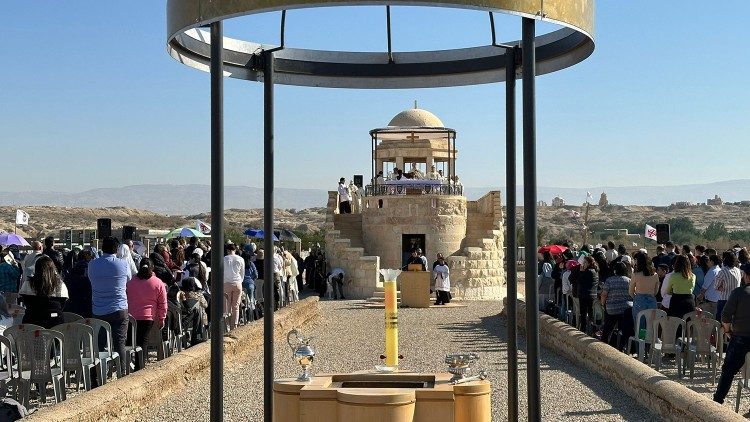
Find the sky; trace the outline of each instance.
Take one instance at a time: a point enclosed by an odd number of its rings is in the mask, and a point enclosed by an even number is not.
[[[6,17],[0,49],[4,58],[0,71],[0,142],[4,147],[4,174],[14,181],[1,189],[11,191],[75,191],[140,184],[210,184],[209,74],[179,64],[166,53],[165,0],[55,2],[7,0],[2,3]],[[710,2],[599,0],[596,13],[596,49],[590,58],[576,66],[537,78],[537,133],[538,185],[563,187],[673,185],[750,178],[750,83],[747,78],[750,2],[741,0]],[[393,116],[415,103],[437,115],[447,127],[457,129],[458,174],[466,187],[502,186],[505,182],[504,83],[467,87],[399,90],[358,90],[276,86],[276,187],[333,189],[339,177],[370,173],[370,129],[385,126]],[[366,6],[288,11],[286,46],[339,50],[385,51],[385,7]],[[262,186],[263,91],[260,83],[229,79],[225,80],[225,180],[228,185]],[[488,44],[490,34],[486,12],[431,8],[392,7],[393,51],[455,48]],[[278,44],[279,12],[228,20],[225,25],[225,36]],[[499,41],[519,39],[521,22],[517,17],[496,15]],[[539,33],[558,28],[543,21],[536,26]],[[522,174],[519,132],[519,183]]]

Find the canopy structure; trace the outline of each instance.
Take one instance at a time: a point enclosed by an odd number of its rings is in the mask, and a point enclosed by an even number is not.
[[[167,239],[178,237],[194,237],[203,238],[209,236],[197,230],[187,227],[183,227],[181,228],[177,228],[169,232],[165,237]]]
[[[167,0],[167,50],[172,57],[184,65],[211,73],[211,187],[212,245],[223,245],[224,168],[223,163],[223,76],[264,83],[264,232],[273,231],[274,149],[274,84],[318,87],[375,89],[444,87],[505,82],[506,130],[506,218],[508,262],[515,262],[516,246],[516,79],[523,79],[523,161],[525,257],[527,263],[537,259],[536,137],[535,76],[567,68],[586,59],[594,50],[594,0],[240,0]],[[284,41],[286,12],[293,9],[330,6],[353,6],[357,5],[383,5],[386,11],[387,48],[382,52],[314,50],[287,47]],[[488,13],[491,44],[476,47],[429,51],[393,52],[389,9],[399,5],[444,7],[479,10]],[[528,421],[541,421],[538,307],[538,292],[534,283],[526,283],[526,297]],[[223,20],[270,11],[282,11],[278,46],[223,37]],[[516,315],[516,267],[510,264],[507,271],[508,299],[508,420],[518,420],[518,378]],[[274,354],[273,289],[264,289],[264,420],[272,422]],[[223,421],[223,360],[213,358],[211,362],[211,421]],[[521,39],[497,43],[493,16],[495,12],[521,17]],[[223,356],[223,322],[212,323],[211,356]],[[542,20],[560,25],[560,29],[537,37],[536,20]],[[212,254],[213,276],[223,279],[222,254]],[[222,301],[212,301],[211,314],[222,318]],[[526,265],[526,280],[536,278],[536,265]],[[212,294],[223,297],[223,283],[217,283]],[[266,274],[273,273],[271,259],[264,260]],[[272,250],[272,239],[266,235],[263,248]]]
[[[279,45],[266,45],[250,41],[224,38],[222,69],[229,77],[257,81],[264,80],[259,52],[275,50],[275,83],[288,85],[342,88],[419,88],[470,85],[504,81],[507,49],[497,47],[510,46],[520,47],[520,41],[496,42],[494,24],[488,26],[492,36],[492,44],[478,47],[433,51],[393,52],[391,46],[390,13],[389,8],[387,21],[388,49],[382,52],[352,51],[348,52],[290,48],[284,45],[284,19],[281,24],[281,39]],[[429,0],[366,1],[348,0],[273,0],[262,2],[254,0],[211,1],[207,0],[169,0],[167,7],[168,52],[173,58],[188,66],[208,71],[210,62],[211,34],[199,28],[225,19],[266,12],[330,6],[383,5],[388,8],[399,5],[448,7],[505,13],[535,19],[542,19],[562,25],[562,29],[534,38],[537,49],[536,75],[553,72],[573,65],[587,58],[594,50],[594,0]]]

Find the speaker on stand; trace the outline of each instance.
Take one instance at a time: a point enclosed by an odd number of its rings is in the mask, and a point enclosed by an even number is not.
[[[665,244],[666,242],[670,241],[670,224],[656,224],[657,238],[657,243],[661,244]]]
[[[123,238],[123,242],[126,240],[136,240],[136,227],[134,226],[123,226],[122,233]]]
[[[97,220],[97,239],[102,239],[112,235],[111,228],[111,219],[107,218],[101,218]]]

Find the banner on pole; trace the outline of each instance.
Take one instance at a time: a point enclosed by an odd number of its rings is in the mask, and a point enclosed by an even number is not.
[[[657,230],[653,227],[647,224],[646,223],[644,237],[655,241],[657,240]]]
[[[28,225],[29,219],[29,214],[22,210],[17,210],[16,213],[16,220],[15,224],[18,225]]]
[[[204,222],[200,220],[196,220],[196,230],[206,235],[210,234],[211,230],[210,226]]]

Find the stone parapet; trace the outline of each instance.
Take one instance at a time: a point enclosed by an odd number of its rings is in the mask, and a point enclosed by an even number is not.
[[[611,381],[620,389],[666,421],[692,422],[707,421],[746,421],[740,415],[656,371],[650,367],[604,343],[585,334],[563,322],[544,314],[539,313],[539,336],[542,345]],[[525,317],[526,307],[524,301],[517,302],[517,316],[518,326],[521,333],[525,332]]]
[[[186,386],[191,380],[203,377],[210,367],[210,342],[204,342],[149,366],[145,369],[81,394],[50,407],[43,408],[23,420],[26,421],[63,422],[93,422],[119,420],[129,415],[136,415],[145,408],[173,395]],[[262,353],[264,320],[261,319],[236,329],[223,338],[224,346],[224,362],[225,366],[246,361],[251,354]],[[278,341],[284,341],[287,332],[319,317],[320,311],[317,297],[309,297],[282,309],[274,313],[274,338]]]

